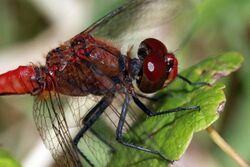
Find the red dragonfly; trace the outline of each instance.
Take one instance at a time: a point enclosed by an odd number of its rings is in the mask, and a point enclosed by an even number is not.
[[[199,110],[199,106],[193,106],[185,108],[180,107],[165,111],[157,112],[152,111],[141,101],[141,94],[147,98],[145,94],[156,92],[164,88],[174,80],[176,76],[190,84],[207,84],[202,82],[194,83],[182,76],[178,75],[178,62],[174,54],[168,51],[165,45],[160,41],[167,41],[169,48],[175,48],[181,44],[173,38],[185,38],[185,34],[191,29],[191,19],[187,25],[181,23],[188,17],[193,14],[193,7],[190,2],[178,0],[131,0],[102,18],[96,22],[84,31],[49,52],[46,58],[46,64],[42,66],[38,66],[33,64],[28,66],[20,66],[16,69],[0,75],[0,95],[25,94],[30,94],[36,97],[33,110],[34,119],[40,134],[45,144],[52,154],[58,165],[70,167],[82,167],[82,158],[91,166],[100,166],[99,162],[106,161],[106,158],[100,160],[95,155],[97,151],[96,144],[91,144],[91,139],[98,143],[101,141],[109,146],[109,143],[104,140],[102,135],[97,135],[101,130],[93,127],[103,114],[109,118],[116,128],[115,138],[121,144],[136,150],[146,152],[166,161],[171,161],[158,150],[150,149],[141,145],[132,144],[123,137],[124,126],[128,126],[127,113],[130,108],[131,101],[147,115],[151,117],[184,110]],[[116,108],[117,104],[115,100],[118,94],[122,103],[121,109]],[[108,109],[117,115],[118,122],[113,121],[111,114],[108,113]],[[124,53],[120,48],[125,46],[128,48]],[[109,150],[102,149],[103,154],[107,154]],[[93,136],[97,136],[95,140]]]

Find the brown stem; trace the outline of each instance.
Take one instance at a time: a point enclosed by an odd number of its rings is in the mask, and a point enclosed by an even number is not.
[[[227,142],[222,138],[214,128],[213,126],[210,126],[206,129],[209,135],[216,144],[229,156],[234,160],[242,167],[250,167],[250,165],[244,160],[243,159]]]

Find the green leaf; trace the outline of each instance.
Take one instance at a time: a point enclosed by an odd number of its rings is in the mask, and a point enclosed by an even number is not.
[[[156,97],[160,98],[156,105],[157,111],[164,111],[172,108],[181,107],[200,106],[200,111],[183,111],[149,118],[145,119],[133,128],[133,134],[130,130],[126,136],[129,136],[128,140],[131,143],[143,146],[155,150],[159,151],[165,155],[169,160],[179,160],[187,148],[191,140],[194,133],[205,129],[206,128],[219,118],[219,114],[223,111],[226,100],[223,89],[226,87],[223,83],[216,83],[220,78],[228,75],[232,72],[238,69],[243,61],[243,57],[239,53],[231,52],[214,57],[209,58],[194,66],[182,72],[181,75],[194,82],[204,81],[212,84],[212,86],[195,86],[189,85],[178,78],[165,89],[157,94]],[[167,163],[157,156],[133,149],[121,146],[115,155],[113,156],[109,166],[155,166],[155,167],[168,165]],[[134,134],[137,134],[143,141],[139,141]]]
[[[21,166],[17,161],[13,159],[9,153],[2,149],[0,149],[0,167],[21,167]]]

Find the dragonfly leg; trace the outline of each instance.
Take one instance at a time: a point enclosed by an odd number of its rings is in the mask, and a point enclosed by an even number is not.
[[[173,162],[171,160],[167,159],[164,155],[157,151],[148,149],[141,146],[139,146],[129,143],[125,141],[124,141],[123,137],[123,133],[122,132],[126,117],[127,112],[128,110],[129,100],[129,96],[130,95],[126,94],[125,101],[122,107],[122,109],[116,132],[116,138],[118,142],[125,146],[139,150],[160,156],[160,157],[169,162]]]
[[[189,84],[190,85],[204,85],[211,86],[211,84],[207,82],[193,82],[188,79],[187,78],[183,76],[178,74],[177,77],[178,77]]]
[[[103,97],[94,108],[89,111],[89,112],[83,120],[83,126],[77,134],[73,140],[73,142],[75,145],[77,149],[77,150],[82,157],[90,164],[90,166],[94,167],[94,165],[84,154],[77,146],[80,140],[83,136],[92,126],[95,122],[101,115],[110,104],[112,100],[112,98],[108,97]]]
[[[172,113],[180,111],[194,111],[198,110],[198,111],[200,110],[200,106],[196,106],[184,107],[179,107],[171,109],[165,111],[157,112],[152,111],[141,102],[137,97],[133,96],[133,99],[136,105],[145,113],[149,116],[153,116],[162,115],[170,113]]]
[[[160,112],[156,112],[152,111],[147,107],[135,96],[133,96],[133,99],[136,105],[145,113],[149,116],[154,116],[161,115],[165,114],[172,113],[180,111],[193,111],[198,110],[198,111],[200,110],[200,106],[181,107],[179,107],[175,108]],[[202,86],[204,85],[211,86],[211,84],[207,82],[193,82],[189,80],[183,76],[178,74],[177,76],[184,81],[191,85],[202,85]]]

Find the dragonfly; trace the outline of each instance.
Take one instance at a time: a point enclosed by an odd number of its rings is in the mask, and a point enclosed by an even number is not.
[[[150,117],[186,110],[199,110],[199,106],[181,107],[159,112],[152,111],[143,101],[143,99],[151,99],[146,95],[156,92],[165,88],[177,77],[192,85],[198,84],[203,85],[208,83],[202,82],[193,82],[178,74],[178,62],[174,53],[168,50],[179,47],[192,28],[192,21],[188,19],[188,25],[186,18],[193,15],[194,7],[190,1],[178,0],[131,0],[126,2],[120,7],[109,13],[82,32],[48,52],[45,65],[37,65],[33,64],[19,67],[0,75],[0,95],[10,95],[29,94],[35,96],[33,111],[34,120],[42,139],[59,166],[74,167],[82,167],[82,160],[92,166],[98,166],[109,158],[106,154],[113,151],[112,147],[100,133],[103,127],[93,128],[102,117],[107,117],[101,121],[110,122],[115,128],[114,138],[117,142],[126,147],[153,155],[167,162],[173,162],[158,150],[152,149],[145,146],[133,144],[124,138],[124,129],[132,126],[128,119],[128,112],[135,114],[131,106],[131,102],[144,113]],[[94,156],[101,151],[104,155],[103,159]],[[111,149],[106,149],[98,143],[103,143]],[[112,117],[117,117],[115,122]],[[96,145],[100,145],[98,150]]]

